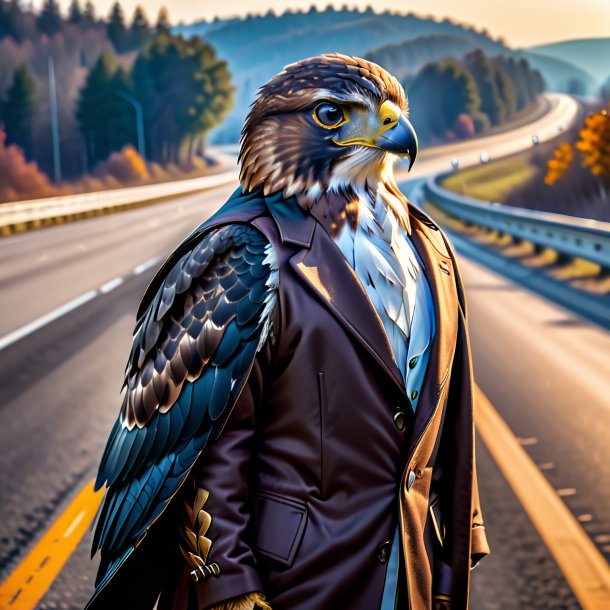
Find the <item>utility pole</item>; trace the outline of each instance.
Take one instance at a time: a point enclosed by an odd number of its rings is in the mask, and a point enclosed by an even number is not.
[[[48,56],[48,72],[49,84],[50,106],[53,156],[54,172],[54,179],[57,184],[61,181],[61,164],[59,140],[59,131],[57,111],[57,106],[56,85],[55,74],[54,57]]]
[[[120,91],[116,94],[129,103],[135,110],[138,147],[138,151],[140,155],[144,160],[146,159],[145,142],[144,130],[143,111],[142,105],[136,98],[124,91]]]

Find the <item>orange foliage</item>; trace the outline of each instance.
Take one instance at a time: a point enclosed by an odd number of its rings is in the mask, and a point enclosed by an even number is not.
[[[582,153],[583,161],[583,165],[589,169],[593,175],[610,180],[610,114],[604,109],[586,118],[584,127],[580,133],[580,138],[576,145],[577,149]]]
[[[149,175],[146,163],[133,146],[127,145],[121,149],[121,151],[112,153],[107,160],[100,163],[96,166],[94,173],[97,177],[104,178],[112,178],[122,184],[127,184],[136,182],[140,182],[149,178]]]
[[[51,184],[48,178],[38,167],[36,163],[27,161],[21,149],[14,145],[5,145],[6,135],[0,128],[0,201],[4,202],[50,196],[54,195],[58,192]]]
[[[574,152],[572,147],[569,143],[563,142],[554,152],[553,157],[547,162],[547,173],[544,179],[545,184],[552,186],[563,177],[573,162],[574,156]]]

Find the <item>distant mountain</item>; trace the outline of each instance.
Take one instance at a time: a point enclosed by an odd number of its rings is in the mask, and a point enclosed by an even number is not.
[[[517,54],[527,59],[532,67],[539,70],[544,76],[547,90],[571,93],[581,95],[588,95],[597,93],[598,85],[596,81],[591,74],[578,66],[564,60],[528,51],[522,51]]]
[[[422,48],[427,44],[430,52],[429,61],[441,55],[452,54],[453,50],[459,50],[460,56],[474,48],[480,48],[491,55],[506,54],[511,52],[501,41],[492,39],[488,33],[446,19],[441,21],[409,14],[403,15],[387,12],[379,14],[372,11],[340,10],[330,8],[323,11],[289,12],[279,15],[249,16],[243,19],[219,20],[178,27],[174,30],[186,36],[200,36],[215,47],[221,57],[228,60],[237,88],[235,110],[213,137],[218,141],[236,141],[245,115],[258,87],[288,64],[304,58],[326,52],[339,52],[351,55],[366,56],[368,52],[389,44],[399,44],[421,37],[428,37]],[[423,51],[417,58],[417,68],[427,61]],[[446,43],[448,48],[444,54],[440,47]],[[404,73],[409,72],[408,67],[404,65]]]
[[[591,75],[599,84],[610,77],[610,37],[602,38],[571,40],[532,47],[526,50],[537,54],[568,62],[580,68]]]

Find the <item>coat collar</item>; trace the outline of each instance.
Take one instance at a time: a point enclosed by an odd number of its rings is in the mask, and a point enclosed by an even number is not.
[[[320,222],[300,208],[295,199],[287,200],[278,195],[266,198],[267,206],[277,225],[281,240],[297,247],[297,251],[290,257],[290,264],[302,281],[309,286],[343,326],[377,361],[402,394],[406,393],[403,378],[394,360],[393,353],[381,320],[355,273],[333,240]],[[436,330],[416,414],[413,438],[417,439],[434,411],[452,361],[457,334],[458,306],[453,259],[437,226],[430,218],[413,205],[409,203],[410,238],[421,259],[434,301]]]

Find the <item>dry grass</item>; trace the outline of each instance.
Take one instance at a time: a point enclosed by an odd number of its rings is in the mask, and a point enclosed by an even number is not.
[[[520,155],[460,171],[450,176],[443,182],[442,186],[452,191],[485,201],[494,201],[503,202],[514,189],[522,186],[535,177],[536,169],[530,163],[527,157]]]

